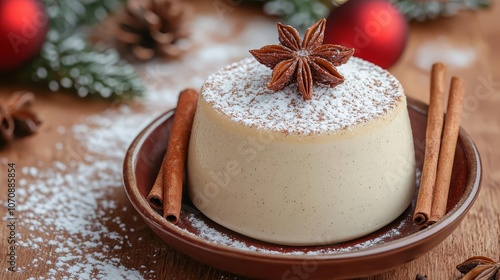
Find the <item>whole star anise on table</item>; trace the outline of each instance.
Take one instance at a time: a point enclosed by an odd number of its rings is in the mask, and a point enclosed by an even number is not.
[[[493,260],[487,257],[481,256],[475,256],[468,259],[456,267],[460,272],[464,274],[462,280],[500,280],[500,263]]]
[[[4,103],[0,104],[0,146],[12,141],[16,137],[21,137],[28,136],[35,133],[41,123],[39,118],[32,109],[31,107],[35,97],[32,92],[19,91],[12,94]]]
[[[283,89],[295,79],[296,79],[300,92],[305,100],[311,100],[313,93],[313,81],[333,87],[344,82],[344,77],[337,71],[336,67],[347,62],[354,52],[354,49],[332,44],[323,44],[326,19],[321,19],[307,30],[302,41],[297,30],[291,26],[278,24],[278,32],[280,45],[268,45],[256,50],[251,50],[250,53],[255,57],[257,61],[273,70],[271,81],[266,85],[270,89],[276,91]]]

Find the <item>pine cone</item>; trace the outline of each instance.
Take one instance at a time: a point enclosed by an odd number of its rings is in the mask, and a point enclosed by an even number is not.
[[[0,105],[0,146],[12,141],[16,137],[22,137],[31,135],[35,133],[41,123],[41,121],[31,108],[31,106],[34,100],[34,95],[30,92],[19,91],[14,93],[5,103]]]
[[[179,0],[128,0],[125,6],[123,13],[119,16],[117,30],[115,34],[117,41],[137,58],[141,60],[148,60],[152,58],[156,55],[162,57],[173,57],[177,56],[181,53],[181,49],[176,45],[179,39],[184,38],[188,35],[187,29],[185,23],[189,10],[188,5]]]

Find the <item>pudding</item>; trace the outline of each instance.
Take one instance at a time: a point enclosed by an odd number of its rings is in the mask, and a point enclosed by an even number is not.
[[[188,152],[187,179],[190,198],[198,209],[210,219],[238,233],[267,242],[288,245],[316,245],[341,242],[357,238],[377,230],[394,220],[408,207],[414,194],[415,182],[415,165],[412,135],[404,92],[396,78],[386,71],[371,63],[354,57],[337,69],[345,76],[345,82],[333,88],[314,84],[312,100],[304,101],[294,84],[275,92],[265,87],[272,70],[252,59],[245,59],[220,70],[208,78],[202,88],[196,111]]]

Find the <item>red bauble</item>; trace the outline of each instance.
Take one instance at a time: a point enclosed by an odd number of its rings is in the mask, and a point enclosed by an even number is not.
[[[325,43],[338,44],[355,48],[355,56],[359,57],[374,63],[384,68],[392,66],[400,57],[406,45],[408,34],[408,24],[405,18],[401,13],[390,1],[382,0],[350,0],[341,6],[333,10],[328,18],[326,27],[325,38]]]
[[[0,71],[11,71],[16,69],[29,60],[38,53],[44,41],[48,26],[48,17],[42,5],[36,0],[0,0]]]

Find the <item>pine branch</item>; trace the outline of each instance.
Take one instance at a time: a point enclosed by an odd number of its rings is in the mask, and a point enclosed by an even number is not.
[[[121,5],[126,0],[43,0],[49,17],[52,30],[56,30],[64,36],[69,32],[74,32],[75,29],[81,26],[94,24],[103,20],[112,11]]]
[[[450,16],[456,14],[459,10],[466,9],[474,9],[485,8],[489,6],[491,1],[489,0],[455,0],[441,1],[435,0],[431,1],[415,0],[392,0],[393,2],[408,19],[424,20],[431,19],[441,16]]]
[[[119,55],[115,49],[106,49],[93,45],[84,37],[82,33],[74,31],[83,26],[101,21],[114,7],[124,0],[44,0],[49,20],[50,29],[45,42],[38,56],[26,67],[19,73],[18,78],[23,81],[47,85],[51,91],[56,91],[62,88],[75,91],[81,97],[91,96],[106,98],[129,98],[142,95],[145,89],[140,79],[131,65],[120,59]]]
[[[312,0],[308,1],[300,0],[252,0],[253,2],[264,2],[264,11],[268,14],[282,17],[287,23],[303,29],[311,25],[320,18],[328,16],[329,10],[332,6],[336,6],[345,1],[333,0]],[[423,20],[435,18],[442,15],[447,16],[452,15],[462,9],[478,9],[490,6],[491,0],[397,0],[391,0],[408,19],[412,19]]]
[[[256,0],[261,2],[265,2],[264,7],[263,6],[265,13],[282,17],[285,22],[299,29],[305,30],[305,29],[313,24],[319,19],[328,16],[329,11],[329,7],[323,3],[325,0],[313,0],[309,1],[299,0]]]
[[[83,97],[90,96],[115,99],[118,98],[129,98],[143,94],[144,88],[142,82],[137,76],[132,66],[121,60],[118,53],[113,49],[102,50],[91,45],[79,34],[75,34],[59,40],[56,31],[50,31],[48,35],[48,39],[45,43],[40,54],[31,64],[29,68],[19,74],[22,80],[46,84],[50,90],[55,91],[59,90],[60,88],[71,89],[77,92],[78,96]]]

